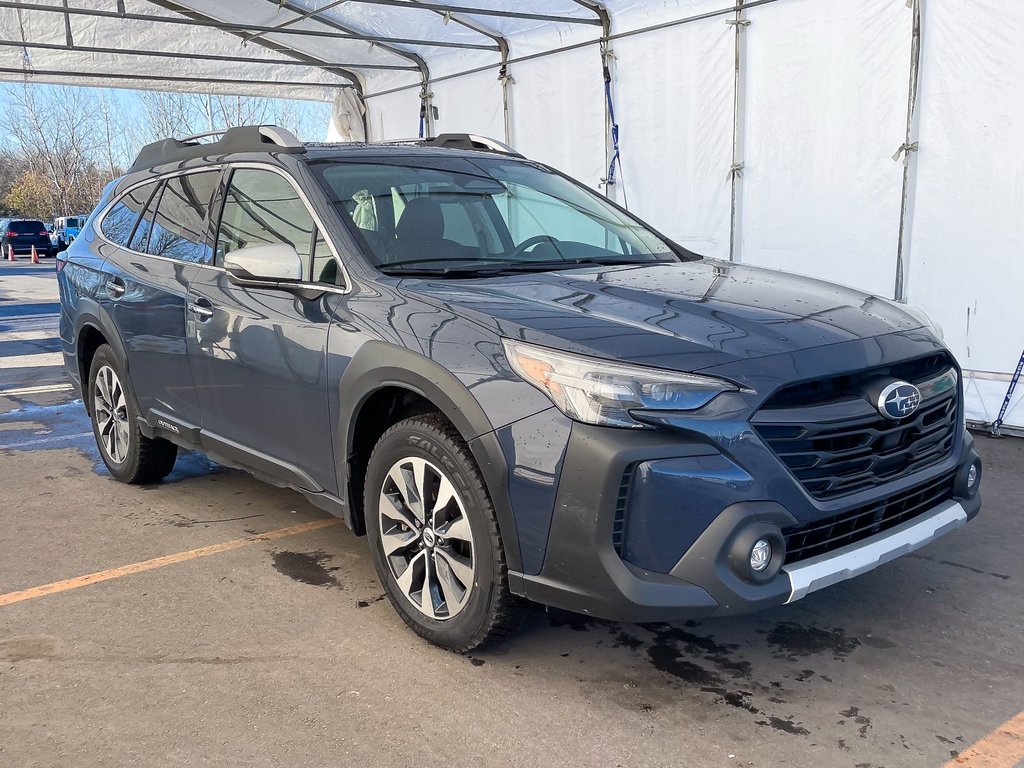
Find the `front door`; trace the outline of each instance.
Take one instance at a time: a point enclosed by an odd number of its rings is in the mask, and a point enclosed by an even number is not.
[[[190,286],[189,354],[203,416],[203,439],[210,451],[306,490],[337,492],[336,467],[328,405],[326,361],[327,339],[332,317],[323,294],[237,286],[222,269],[200,271]],[[335,288],[336,263],[304,200],[288,177],[273,170],[247,167],[234,170],[226,188],[216,244],[218,266],[226,253],[248,246],[284,243],[293,246],[302,259],[307,279]]]

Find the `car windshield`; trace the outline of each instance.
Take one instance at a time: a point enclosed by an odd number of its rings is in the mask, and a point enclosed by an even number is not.
[[[435,273],[450,276],[509,271],[541,271],[595,264],[635,264],[679,260],[677,253],[665,240],[598,195],[545,168],[524,161],[502,158],[439,157],[376,159],[372,162],[334,160],[311,163],[337,208],[378,268],[389,274]]]
[[[10,222],[9,229],[15,232],[22,233],[39,233],[44,231],[43,223],[39,221],[23,220]]]

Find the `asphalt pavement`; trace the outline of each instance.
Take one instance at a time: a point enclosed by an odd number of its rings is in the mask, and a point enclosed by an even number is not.
[[[157,486],[127,487],[112,480],[99,460],[85,413],[64,382],[57,338],[57,295],[52,262],[0,266],[0,766],[246,766],[849,766],[853,768],[940,766],[958,757],[968,766],[1012,766],[1024,753],[1024,733],[1006,725],[1024,709],[1024,559],[1020,554],[1024,533],[1024,440],[977,438],[986,466],[983,513],[966,528],[894,563],[785,607],[751,616],[676,625],[619,625],[537,608],[513,637],[489,650],[463,657],[431,647],[407,630],[382,595],[365,544],[295,493],[268,486],[190,453],[181,455],[172,477]],[[978,762],[968,748],[980,739],[996,762]]]

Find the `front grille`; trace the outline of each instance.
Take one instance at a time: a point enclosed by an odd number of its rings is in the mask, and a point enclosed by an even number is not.
[[[819,499],[829,499],[872,488],[936,464],[949,455],[954,445],[958,420],[957,386],[935,393],[908,419],[893,422],[874,411],[844,420],[815,422],[809,409],[824,405],[859,401],[859,387],[871,378],[885,375],[920,383],[950,370],[949,358],[934,356],[888,368],[798,385],[782,390],[769,400],[762,412],[774,410],[776,417],[759,423],[756,416],[753,427],[811,495]],[[777,419],[782,412],[784,420]]]
[[[621,558],[624,554],[625,529],[626,517],[626,509],[635,465],[631,464],[626,468],[621,479],[617,497],[612,530],[612,542],[614,550]]]
[[[766,402],[765,407],[778,408],[813,405],[830,402],[853,393],[859,393],[867,382],[880,376],[916,383],[928,380],[950,369],[953,364],[949,356],[943,352],[928,356],[846,374],[797,383],[779,390]]]
[[[953,497],[955,471],[885,499],[818,521],[784,528],[782,532],[786,543],[786,554],[785,563],[790,564],[835,550],[852,543],[860,541],[892,528],[921,514]]]

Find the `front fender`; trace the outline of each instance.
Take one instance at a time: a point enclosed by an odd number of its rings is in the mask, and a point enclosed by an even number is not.
[[[383,388],[393,386],[407,389],[429,400],[456,428],[466,441],[481,471],[497,515],[509,570],[521,570],[520,544],[509,494],[509,469],[491,421],[467,386],[443,366],[409,349],[378,341],[371,341],[363,345],[347,366],[339,384],[340,403],[338,433],[343,449],[339,453],[339,479],[343,498],[350,501],[349,474],[350,447],[354,444],[355,426],[361,409],[372,395]],[[353,510],[357,507],[349,502],[348,507]]]

